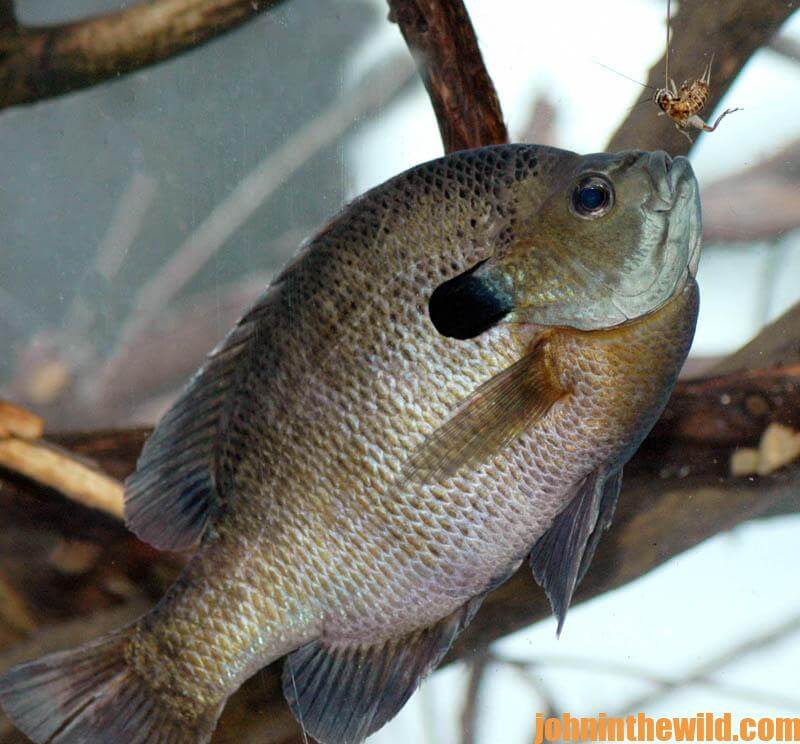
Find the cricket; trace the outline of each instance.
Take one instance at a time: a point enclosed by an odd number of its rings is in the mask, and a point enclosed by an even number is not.
[[[711,126],[699,116],[706,103],[710,90],[711,69],[714,57],[712,54],[700,78],[684,81],[679,89],[669,76],[671,0],[667,0],[667,15],[665,81],[664,87],[656,90],[652,101],[660,108],[659,115],[667,115],[675,124],[676,128],[692,141],[688,129],[694,129],[712,133],[726,116],[742,109],[738,108],[727,109],[720,114]]]

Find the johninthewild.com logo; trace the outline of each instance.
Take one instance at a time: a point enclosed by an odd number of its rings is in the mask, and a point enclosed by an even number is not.
[[[534,744],[543,744],[547,742],[585,742],[589,741],[608,742],[672,741],[681,742],[800,742],[800,717],[743,717],[735,720],[731,713],[718,714],[703,712],[690,717],[652,717],[641,712],[623,717],[610,717],[603,713],[588,717],[571,716],[568,712],[559,717],[547,717],[542,714],[536,714]]]

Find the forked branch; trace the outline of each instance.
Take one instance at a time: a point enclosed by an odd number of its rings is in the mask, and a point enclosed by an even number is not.
[[[90,86],[162,61],[195,47],[240,25],[277,4],[282,0],[146,0],[128,9],[75,22],[45,27],[27,27],[14,23],[12,0],[0,0],[0,109],[56,96]]]

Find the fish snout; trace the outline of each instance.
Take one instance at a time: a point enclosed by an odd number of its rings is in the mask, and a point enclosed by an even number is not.
[[[680,156],[671,159],[667,175],[673,194],[677,193],[683,183],[687,181],[695,182],[695,177],[688,158]]]

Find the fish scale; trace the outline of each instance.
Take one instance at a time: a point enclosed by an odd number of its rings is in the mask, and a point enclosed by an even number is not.
[[[655,152],[582,156],[551,148],[517,145],[468,150],[412,169],[359,198],[308,244],[215,351],[153,433],[126,488],[126,522],[140,537],[168,550],[200,545],[179,580],[145,618],[97,643],[90,657],[111,660],[87,673],[101,692],[87,709],[65,696],[75,668],[86,669],[86,649],[19,667],[0,682],[0,700],[24,731],[45,725],[19,691],[49,693],[66,732],[90,732],[93,741],[110,742],[124,729],[129,703],[114,696],[121,685],[131,689],[143,741],[159,736],[170,742],[206,742],[227,697],[258,668],[285,655],[284,690],[291,707],[313,736],[326,744],[359,741],[393,716],[471,618],[485,593],[506,579],[530,553],[534,574],[550,597],[561,624],[573,590],[613,509],[621,469],[661,412],[690,344],[697,312],[696,263],[700,221],[696,184],[686,161]],[[607,212],[580,212],[587,182],[608,190]]]

